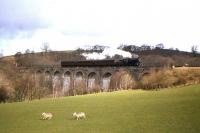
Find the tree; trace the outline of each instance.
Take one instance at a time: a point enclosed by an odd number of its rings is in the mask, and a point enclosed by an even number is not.
[[[0,53],[0,57],[3,57],[3,50],[1,48]]]
[[[177,48],[174,49],[178,52],[180,50]]]
[[[42,44],[41,49],[43,52],[49,52],[50,50],[49,44],[50,43],[46,42]]]
[[[136,87],[134,86],[134,82],[135,82],[133,78],[129,72],[122,70],[117,71],[119,72],[114,73],[111,79],[110,86],[111,89],[130,89]]]
[[[198,50],[197,52],[198,46],[199,45],[194,45],[191,47],[191,51],[193,54],[197,54]]]
[[[26,54],[29,54],[30,52],[29,48],[28,50],[27,48],[25,51]]]
[[[159,43],[161,44],[158,44],[154,47],[157,49],[164,49],[164,47],[163,43]]]
[[[6,101],[7,99],[8,101],[9,95],[8,97],[8,93],[5,87],[4,86],[0,86],[0,104],[1,102],[5,103]]]
[[[141,51],[141,48],[137,46],[133,45],[128,45],[124,44],[126,45],[122,44],[117,48],[131,53],[138,51]]]
[[[150,50],[151,50],[151,46],[147,45],[148,44],[144,44],[140,47],[141,51]]]
[[[109,48],[107,46],[97,45],[93,46],[93,48],[91,50],[95,52],[100,52],[100,53],[104,51],[105,48]]]
[[[21,62],[22,53],[21,52],[17,52],[15,55],[16,62],[16,66],[22,66],[22,60]]]

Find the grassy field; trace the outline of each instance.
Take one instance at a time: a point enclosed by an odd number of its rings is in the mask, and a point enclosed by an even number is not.
[[[200,85],[193,85],[191,86],[183,87],[160,90],[161,91],[150,91],[134,90],[122,91],[107,93],[94,94],[82,96],[68,97],[64,98],[36,100],[31,102],[27,102],[3,104],[0,105],[0,133],[196,133],[200,132]],[[76,111],[82,111],[86,113],[87,119],[77,121],[72,118],[72,113]],[[41,120],[40,117],[42,112],[51,112],[55,115],[52,120]]]

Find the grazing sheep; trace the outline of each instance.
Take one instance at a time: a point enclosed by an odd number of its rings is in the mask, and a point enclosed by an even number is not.
[[[53,115],[52,113],[47,113],[43,112],[42,115],[42,119],[44,120],[48,119],[48,120],[52,119]]]
[[[78,113],[74,112],[73,115],[74,118],[75,116],[77,120],[82,119],[84,118],[85,120],[86,116],[84,112],[80,112]]]

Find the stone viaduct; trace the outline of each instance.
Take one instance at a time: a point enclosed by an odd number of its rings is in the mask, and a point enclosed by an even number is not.
[[[74,90],[79,89],[85,88],[85,90],[89,91],[93,91],[98,88],[102,91],[109,91],[110,87],[110,83],[112,78],[116,72],[123,71],[125,71],[129,73],[135,80],[139,80],[143,72],[143,68],[139,66],[139,60],[134,59],[128,59],[126,60],[106,60],[98,62],[99,61],[75,61],[61,62],[61,65],[55,66],[36,66],[29,68],[28,69],[32,71],[39,80],[41,80],[42,79],[38,78],[42,76],[44,80],[49,81],[50,84],[52,84],[52,90],[54,95],[56,96],[60,96],[69,95],[69,93],[74,93]]]

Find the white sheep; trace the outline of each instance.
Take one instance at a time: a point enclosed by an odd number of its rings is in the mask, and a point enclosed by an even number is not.
[[[77,120],[82,119],[84,118],[85,120],[86,116],[84,112],[80,112],[78,113],[74,112],[73,115],[74,118],[75,116]]]
[[[47,113],[43,112],[42,115],[42,119],[44,120],[48,119],[48,120],[52,119],[53,115],[52,113]]]

